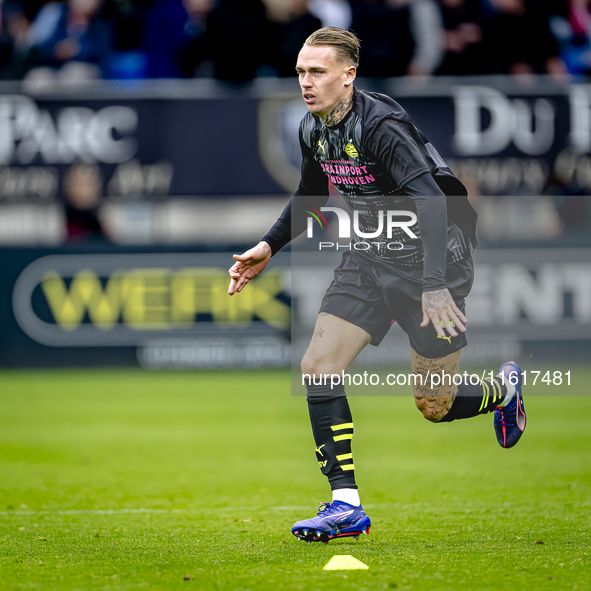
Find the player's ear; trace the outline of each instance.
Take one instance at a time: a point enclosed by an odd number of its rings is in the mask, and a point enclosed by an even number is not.
[[[345,74],[346,72],[345,86],[348,86],[352,84],[356,77],[356,68],[355,66],[351,66],[346,70]]]

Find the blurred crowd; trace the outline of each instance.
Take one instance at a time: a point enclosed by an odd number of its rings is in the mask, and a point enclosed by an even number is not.
[[[362,41],[362,59],[359,74],[366,77],[502,74],[520,75],[542,73],[558,76],[591,74],[591,0],[61,0],[0,0],[0,79],[59,79],[63,81],[99,78],[112,79],[213,77],[238,83],[260,76],[293,76],[297,54],[307,36],[320,27],[331,25],[354,30]]]

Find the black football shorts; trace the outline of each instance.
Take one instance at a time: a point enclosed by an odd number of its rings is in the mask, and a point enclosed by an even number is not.
[[[431,324],[424,328],[420,326],[422,319],[422,267],[407,267],[380,261],[354,251],[346,251],[343,256],[341,263],[335,270],[334,278],[325,295],[319,313],[328,313],[342,318],[366,330],[372,336],[371,345],[379,345],[395,321],[407,333],[412,348],[420,355],[427,358],[444,357],[465,347],[467,343],[466,334],[458,331],[458,337],[440,337]],[[447,286],[458,308],[465,314],[465,299],[472,287],[474,274],[472,257],[468,257],[447,266],[446,276]]]

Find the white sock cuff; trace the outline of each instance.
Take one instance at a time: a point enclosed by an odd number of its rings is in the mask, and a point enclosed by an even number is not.
[[[359,494],[357,489],[344,488],[342,489],[337,489],[332,491],[332,501],[341,501],[357,507],[361,506]]]

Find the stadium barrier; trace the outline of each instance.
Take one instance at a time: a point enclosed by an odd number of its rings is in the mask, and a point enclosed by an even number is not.
[[[124,248],[107,245],[73,246],[60,248],[3,250],[0,259],[0,367],[139,365],[147,369],[179,369],[281,367],[290,365],[290,353],[298,363],[308,342],[322,296],[332,277],[334,261],[320,253],[279,253],[265,272],[240,294],[229,298],[227,269],[232,263],[231,252],[207,252],[202,249]],[[547,361],[589,362],[591,350],[591,248],[478,248],[475,254],[476,279],[468,302],[469,344],[462,361],[469,364],[484,364],[516,357]],[[396,326],[379,348],[368,347],[357,360],[368,367],[408,364],[409,354],[407,338]]]
[[[290,301],[288,287],[287,255],[275,257],[267,272],[259,278],[239,297],[228,297],[227,292],[229,277],[226,271],[232,262],[231,253],[163,250],[142,251],[95,245],[79,248],[14,250],[1,258],[0,319],[3,329],[0,335],[0,367],[32,366],[139,365],[148,368],[190,368],[284,366],[289,363]]]

